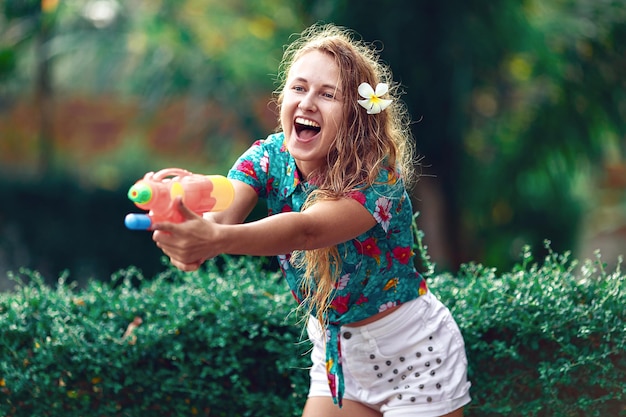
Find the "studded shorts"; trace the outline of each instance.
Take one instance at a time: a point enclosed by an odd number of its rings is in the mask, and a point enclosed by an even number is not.
[[[449,311],[431,292],[404,304],[390,314],[372,323],[358,327],[341,327],[341,340],[345,386],[345,399],[359,402],[379,411],[386,417],[406,417],[410,416],[435,417],[447,414],[470,402],[469,388],[471,384],[467,380],[467,361],[463,339],[459,329]],[[319,325],[316,319],[311,319],[307,328],[309,337],[313,343],[310,396],[331,396],[326,376],[324,346]]]

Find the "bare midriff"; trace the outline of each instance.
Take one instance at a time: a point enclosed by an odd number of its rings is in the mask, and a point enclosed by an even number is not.
[[[365,319],[355,322],[343,325],[346,327],[359,327],[365,325],[370,324],[390,314],[400,307],[399,305],[392,307],[382,312],[376,314]]]

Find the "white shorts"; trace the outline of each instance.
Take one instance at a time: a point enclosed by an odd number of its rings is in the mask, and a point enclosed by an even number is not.
[[[449,311],[435,296],[429,293],[402,305],[392,313],[372,323],[358,327],[341,327],[341,344],[345,385],[344,398],[364,404],[380,412],[386,417],[435,417],[447,414],[469,403],[471,399],[469,394],[470,384],[467,379],[467,361],[464,342],[460,331]],[[309,338],[313,341],[310,396],[331,396],[326,375],[324,346],[318,320],[311,318],[307,327]]]

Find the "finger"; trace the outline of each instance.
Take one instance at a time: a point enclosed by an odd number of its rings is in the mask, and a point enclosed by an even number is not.
[[[153,238],[156,231],[165,232],[157,234],[158,237],[162,239],[163,236],[169,236],[174,233],[180,230],[181,223],[176,223],[165,221],[153,224],[151,229],[153,232]]]
[[[179,211],[184,221],[194,220],[198,219],[202,220],[203,218],[188,208],[184,203],[180,197],[177,197],[174,202],[174,208]],[[175,223],[164,221],[152,225],[151,230],[155,231],[159,230],[164,231],[171,233],[176,231],[179,223]]]
[[[171,223],[167,222],[163,222],[156,225],[153,231],[152,238],[157,244],[170,242],[172,238],[172,232],[175,225]]]
[[[185,220],[190,220],[195,219],[200,217],[200,216],[188,208],[184,203],[181,197],[177,197],[175,201],[175,205],[178,210],[181,214]]]
[[[197,270],[201,266],[202,262],[198,261],[199,262],[186,263],[175,260],[177,259],[170,258],[170,262],[173,263],[171,264],[180,270],[186,272],[191,272]]]

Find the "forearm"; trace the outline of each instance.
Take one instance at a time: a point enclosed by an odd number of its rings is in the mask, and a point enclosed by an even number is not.
[[[193,270],[203,261],[221,253],[239,255],[269,256],[284,254],[296,250],[308,250],[331,246],[354,238],[374,226],[375,220],[361,204],[350,198],[319,202],[301,212],[290,212],[273,215],[257,221],[240,224],[223,224],[199,217],[181,203],[179,208],[186,221],[177,224],[166,222],[154,225],[153,238],[157,244],[180,269]]]
[[[223,253],[237,255],[271,256],[283,254],[296,250],[315,249],[324,245],[324,239],[316,235],[308,221],[306,214],[293,212],[294,213],[283,213],[267,217],[260,220],[248,223],[232,225],[217,225],[217,245]]]
[[[265,256],[285,254],[295,250],[309,250],[332,246],[352,239],[373,227],[376,222],[372,215],[359,203],[351,198],[319,202],[301,212],[289,212],[273,215],[257,221],[238,225],[217,225],[217,240],[220,244],[217,249],[230,254],[243,254]]]

